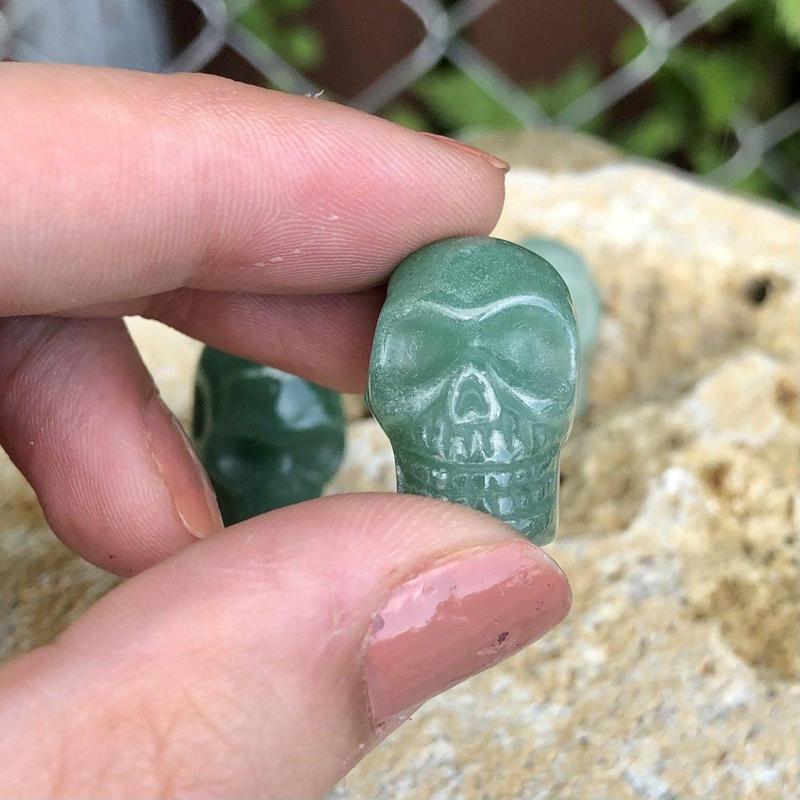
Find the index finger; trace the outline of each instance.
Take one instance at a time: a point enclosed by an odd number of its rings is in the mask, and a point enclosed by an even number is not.
[[[0,315],[50,313],[149,296],[184,287],[233,292],[309,294],[358,290],[381,283],[401,257],[426,242],[447,236],[490,232],[499,214],[503,196],[503,162],[470,148],[414,132],[375,117],[321,100],[291,96],[208,76],[190,75],[164,76],[97,68],[0,64],[0,173]]]

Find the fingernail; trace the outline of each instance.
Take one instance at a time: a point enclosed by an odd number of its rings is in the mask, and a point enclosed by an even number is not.
[[[144,410],[145,423],[148,434],[148,445],[156,467],[169,493],[176,512],[181,522],[189,534],[200,540],[220,530],[223,524],[214,492],[203,468],[182,427],[157,393],[147,400]]]
[[[424,135],[456,150],[476,156],[488,163],[492,166],[505,172],[509,171],[510,165],[505,161],[493,155],[473,146],[452,138],[428,132],[420,132]]]
[[[373,622],[366,654],[366,682],[373,721],[379,725],[398,716],[474,674],[501,661],[551,630],[567,615],[571,602],[569,586],[559,567],[540,550],[523,539],[492,547],[473,549],[441,562],[396,588]]]

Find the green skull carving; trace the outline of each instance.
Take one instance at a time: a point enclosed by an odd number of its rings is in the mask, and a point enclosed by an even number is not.
[[[203,351],[196,375],[195,403],[192,430],[197,450],[215,489],[224,522],[229,525],[270,510],[319,496],[341,461],[344,445],[344,416],[339,395],[295,376],[207,347]]]
[[[551,265],[531,251],[510,242],[489,238],[457,238],[437,242],[414,252],[399,265],[390,281],[385,304],[379,317],[371,359],[366,401],[391,440],[395,455],[398,491],[448,499],[495,515],[538,544],[550,542],[556,534],[560,451],[572,425],[576,393],[578,343],[576,322],[568,287]]]
[[[544,258],[557,270],[567,285],[573,301],[579,333],[579,374],[576,412],[579,416],[585,411],[588,400],[588,383],[594,351],[596,346],[601,313],[601,300],[597,285],[592,274],[583,258],[574,250],[558,241],[545,238],[528,238],[521,244]]]

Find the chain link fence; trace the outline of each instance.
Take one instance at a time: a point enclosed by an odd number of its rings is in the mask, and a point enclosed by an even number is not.
[[[168,72],[204,70],[224,50],[231,50],[255,68],[270,86],[287,92],[317,95],[326,89],[291,64],[241,21],[243,16],[258,0],[180,0],[193,3],[203,18],[200,30],[180,52],[172,53],[164,3],[156,0],[9,0],[0,4],[0,59],[102,63]],[[634,57],[552,115],[548,115],[526,89],[508,77],[495,63],[470,42],[464,31],[503,0],[462,0],[446,6],[437,0],[373,0],[377,3],[402,3],[418,19],[423,33],[414,48],[347,101],[368,112],[381,113],[417,80],[445,61],[462,72],[523,126],[547,124],[579,129],[616,107],[655,77],[675,48],[710,25],[739,0],[693,0],[669,14],[656,0],[614,0],[644,36],[644,46]],[[800,165],[787,163],[778,150],[779,145],[800,132],[800,100],[765,119],[758,119],[743,110],[729,120],[730,157],[710,171],[708,177],[722,185],[734,185],[759,169],[789,198],[800,206]]]

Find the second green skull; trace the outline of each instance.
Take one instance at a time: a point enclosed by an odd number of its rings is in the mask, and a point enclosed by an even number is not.
[[[534,253],[513,243],[491,238],[460,238],[436,242],[413,253],[398,266],[390,281],[385,304],[379,318],[371,357],[367,397],[371,410],[391,440],[395,455],[398,491],[449,499],[489,513],[509,523],[538,545],[552,541],[556,533],[560,451],[573,421],[576,391],[578,346],[576,321],[568,288],[552,266]]]
[[[206,346],[197,369],[192,433],[201,460],[214,486],[224,523],[229,525],[283,506],[318,497],[339,466],[344,449],[344,417],[339,394],[297,377]]]
[[[579,334],[579,352],[578,391],[576,409],[577,415],[581,415],[587,409],[589,380],[593,356],[597,345],[598,331],[601,315],[601,300],[598,288],[590,269],[580,254],[560,241],[537,237],[524,240],[521,244],[546,260],[552,265],[564,280],[570,292],[573,302]]]

